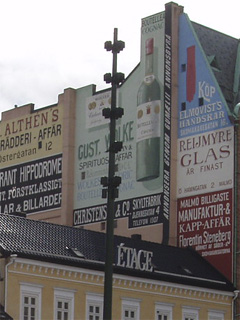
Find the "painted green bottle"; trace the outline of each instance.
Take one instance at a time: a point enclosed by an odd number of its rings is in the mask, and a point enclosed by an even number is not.
[[[159,177],[160,171],[160,126],[161,104],[161,92],[160,85],[154,74],[154,38],[150,38],[146,40],[145,47],[145,77],[138,91],[137,98],[137,122],[136,145],[136,181],[147,181]]]

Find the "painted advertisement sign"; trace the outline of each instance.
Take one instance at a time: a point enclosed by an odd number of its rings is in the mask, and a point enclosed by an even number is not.
[[[164,127],[165,108],[164,103],[165,99],[164,95],[165,89],[164,75],[166,56],[164,49],[165,45],[165,13],[161,13],[142,19],[141,38],[141,62],[139,67],[134,71],[123,85],[117,91],[117,105],[124,109],[124,116],[116,122],[116,140],[123,141],[123,149],[116,156],[116,174],[122,178],[122,182],[119,188],[119,197],[116,201],[115,218],[128,218],[128,228],[136,228],[167,222],[169,213],[166,206],[165,217],[163,213],[164,203],[164,184],[169,183],[169,168],[165,168],[166,176],[164,177],[164,134],[168,137],[167,129],[171,129],[168,121],[168,128]],[[102,115],[102,108],[111,106],[111,91],[105,91],[91,96],[91,89],[87,87],[78,92],[77,111],[78,130],[76,135],[77,139],[76,170],[74,225],[81,225],[104,221],[107,213],[106,199],[102,199],[102,186],[99,179],[108,174],[109,123]],[[168,43],[168,54],[171,50],[171,39],[167,37]],[[169,153],[165,158],[169,161]],[[166,200],[168,195],[166,191]],[[168,61],[168,65],[172,64]]]
[[[178,244],[182,247],[192,246],[223,272],[231,279],[232,269],[232,231],[233,201],[232,197],[234,164],[234,130],[228,116],[228,108],[204,55],[185,14],[180,16],[179,79],[178,131],[178,182],[177,186],[178,200]]]
[[[53,107],[45,108],[18,118],[14,118],[8,121],[2,121],[0,125],[0,211],[3,213],[13,213],[17,212],[32,213],[55,209],[61,207],[61,200],[62,158],[62,107]]]
[[[154,271],[153,270],[153,262],[152,264],[153,257],[153,253],[152,251],[135,248],[131,247],[127,247],[124,243],[120,243],[117,247],[117,258],[116,265],[120,267],[128,268],[138,270],[150,272]]]

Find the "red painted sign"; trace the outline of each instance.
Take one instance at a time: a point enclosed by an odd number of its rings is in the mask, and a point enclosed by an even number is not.
[[[178,199],[178,245],[181,247],[192,247],[223,273],[227,278],[231,279],[232,269],[232,240],[233,236],[232,229],[233,223],[232,219],[233,215],[232,194],[232,189],[215,192],[202,194]]]

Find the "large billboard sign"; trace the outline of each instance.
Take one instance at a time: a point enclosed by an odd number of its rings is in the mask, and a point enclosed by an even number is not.
[[[6,214],[18,212],[23,213],[33,213],[55,209],[61,207],[62,173],[62,106],[45,108],[20,117],[13,118],[9,120],[0,121],[0,212]]]
[[[217,83],[199,43],[186,16],[183,13],[180,17],[179,56],[179,93],[178,116],[178,181],[177,185],[178,203],[178,246],[183,247],[193,247],[217,267],[230,279],[232,274],[233,216],[234,142],[234,129],[228,117],[228,108],[225,100]]]
[[[169,164],[170,152],[166,145],[166,138],[169,148],[170,134],[170,121],[164,121],[164,117],[170,113],[169,108],[164,108],[166,82],[164,76],[166,59],[168,70],[171,66],[170,56],[171,48],[171,41],[170,34],[167,38],[168,49],[167,54],[164,49],[166,44],[165,29],[165,12],[142,19],[141,36],[141,62],[139,66],[118,90],[116,103],[124,109],[124,116],[116,122],[116,139],[123,142],[123,148],[116,156],[116,174],[122,177],[122,182],[119,188],[119,198],[116,202],[115,219],[127,218],[129,229],[159,224],[163,224],[167,228],[165,242],[168,235],[168,226],[169,214],[167,204],[164,215],[164,204],[169,198],[168,192],[169,188],[165,188],[167,194],[164,194],[164,184],[169,184],[169,167],[164,166],[165,162]],[[75,184],[74,225],[77,226],[99,222],[106,220],[107,211],[106,200],[102,198],[102,187],[99,179],[108,174],[109,123],[102,115],[102,108],[111,106],[111,91],[105,91],[92,95],[91,90],[87,87],[79,89],[77,103],[76,161]]]

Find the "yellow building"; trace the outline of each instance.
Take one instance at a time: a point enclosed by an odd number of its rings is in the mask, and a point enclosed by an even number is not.
[[[53,224],[0,213],[0,271],[1,275],[0,290],[0,303],[4,308],[3,319],[26,320],[46,320],[55,319],[59,320],[102,319],[104,283],[105,237],[103,233]],[[113,319],[180,320],[231,320],[236,293],[232,284],[221,274],[193,250],[180,248],[144,241],[137,237],[129,238],[116,236],[114,245],[115,249],[115,258],[113,280]]]

